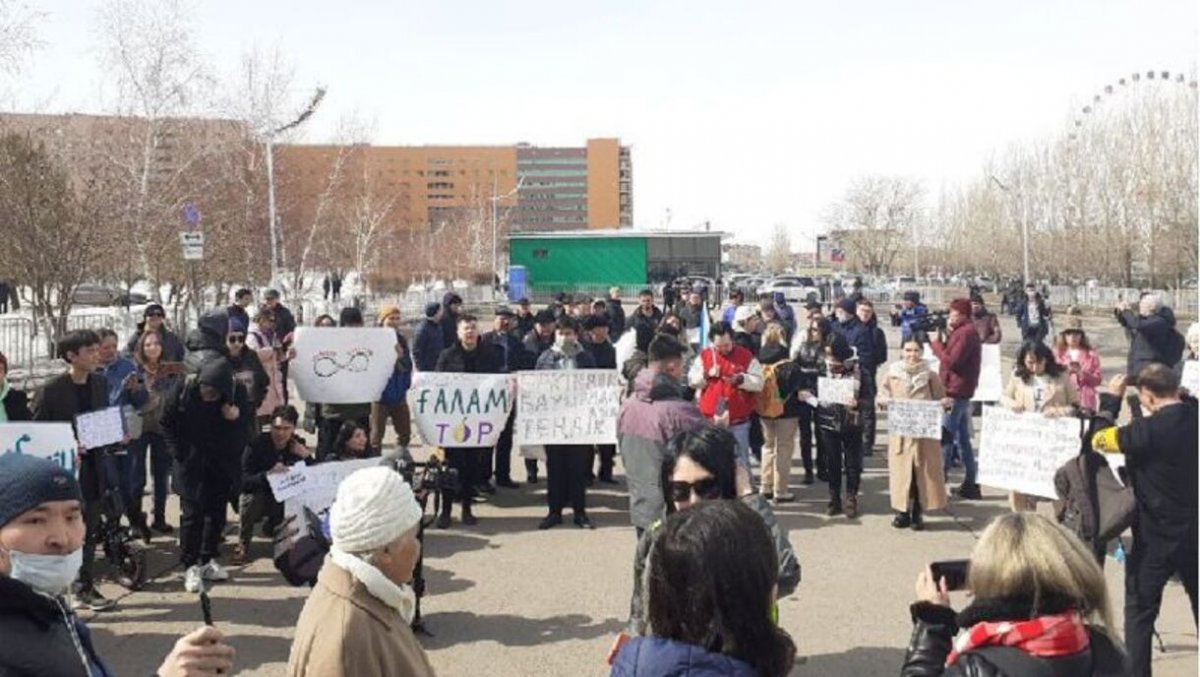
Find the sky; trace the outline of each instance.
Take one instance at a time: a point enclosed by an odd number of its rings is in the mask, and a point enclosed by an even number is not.
[[[295,65],[296,108],[316,84],[328,86],[328,97],[302,134],[305,142],[331,141],[341,117],[353,112],[374,121],[374,144],[489,144],[582,145],[588,137],[620,137],[633,151],[635,227],[684,229],[708,222],[741,241],[765,244],[774,225],[785,224],[797,251],[812,250],[829,205],[841,197],[854,177],[892,173],[920,179],[932,201],[940,190],[976,176],[986,160],[1018,142],[1050,137],[1069,126],[1073,113],[1105,85],[1139,70],[1195,73],[1198,18],[1195,0],[992,0],[896,0],[753,2],[614,0],[463,0],[419,3],[390,0],[200,0],[190,5],[198,44],[216,69],[232,70],[246,48],[278,49]],[[32,0],[45,14],[37,30],[44,44],[17,77],[16,107],[44,112],[103,112],[106,74],[97,64],[96,0]]]

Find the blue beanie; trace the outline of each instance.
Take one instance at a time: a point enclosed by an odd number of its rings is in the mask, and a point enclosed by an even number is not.
[[[70,500],[83,500],[80,487],[74,476],[53,461],[24,454],[8,453],[0,457],[0,527],[4,526],[22,514],[46,502]]]

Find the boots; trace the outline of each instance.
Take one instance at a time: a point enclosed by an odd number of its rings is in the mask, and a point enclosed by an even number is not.
[[[826,514],[832,517],[843,513],[843,509],[841,499],[839,495],[832,495],[827,505]]]
[[[911,526],[912,522],[909,512],[897,512],[892,522],[892,527],[899,529],[907,528]]]
[[[151,531],[147,523],[146,514],[135,508],[131,507],[128,511],[127,517],[132,531],[143,540],[144,544],[149,545],[152,537]]]
[[[858,497],[856,493],[852,493],[847,496],[845,506],[845,514],[847,518],[852,519],[857,518],[858,514]]]
[[[462,524],[465,526],[472,526],[478,523],[478,519],[473,514],[471,504],[468,502],[463,504],[462,511]]]
[[[451,522],[451,515],[452,503],[446,499],[442,504],[440,513],[436,521],[436,527],[440,529],[445,529],[449,527]]]
[[[917,531],[922,531],[924,527],[921,504],[920,503],[919,497],[914,495],[911,499],[910,503],[911,523],[912,530]]]
[[[968,483],[964,481],[957,492],[960,499],[965,500],[981,500],[982,498],[981,492],[978,483]]]

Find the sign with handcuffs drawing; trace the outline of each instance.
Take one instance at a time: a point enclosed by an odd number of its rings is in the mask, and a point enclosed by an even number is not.
[[[291,362],[290,375],[294,380],[303,400],[309,402],[338,404],[372,402],[377,401],[394,369],[397,361],[395,330],[388,328],[329,328],[301,327],[296,330],[294,340],[295,356]]]

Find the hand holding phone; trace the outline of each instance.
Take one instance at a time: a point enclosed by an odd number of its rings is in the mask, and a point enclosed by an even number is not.
[[[969,560],[951,560],[939,561],[931,563],[929,569],[934,581],[939,583],[945,581],[945,590],[950,591],[964,590],[966,586],[969,570]]]

